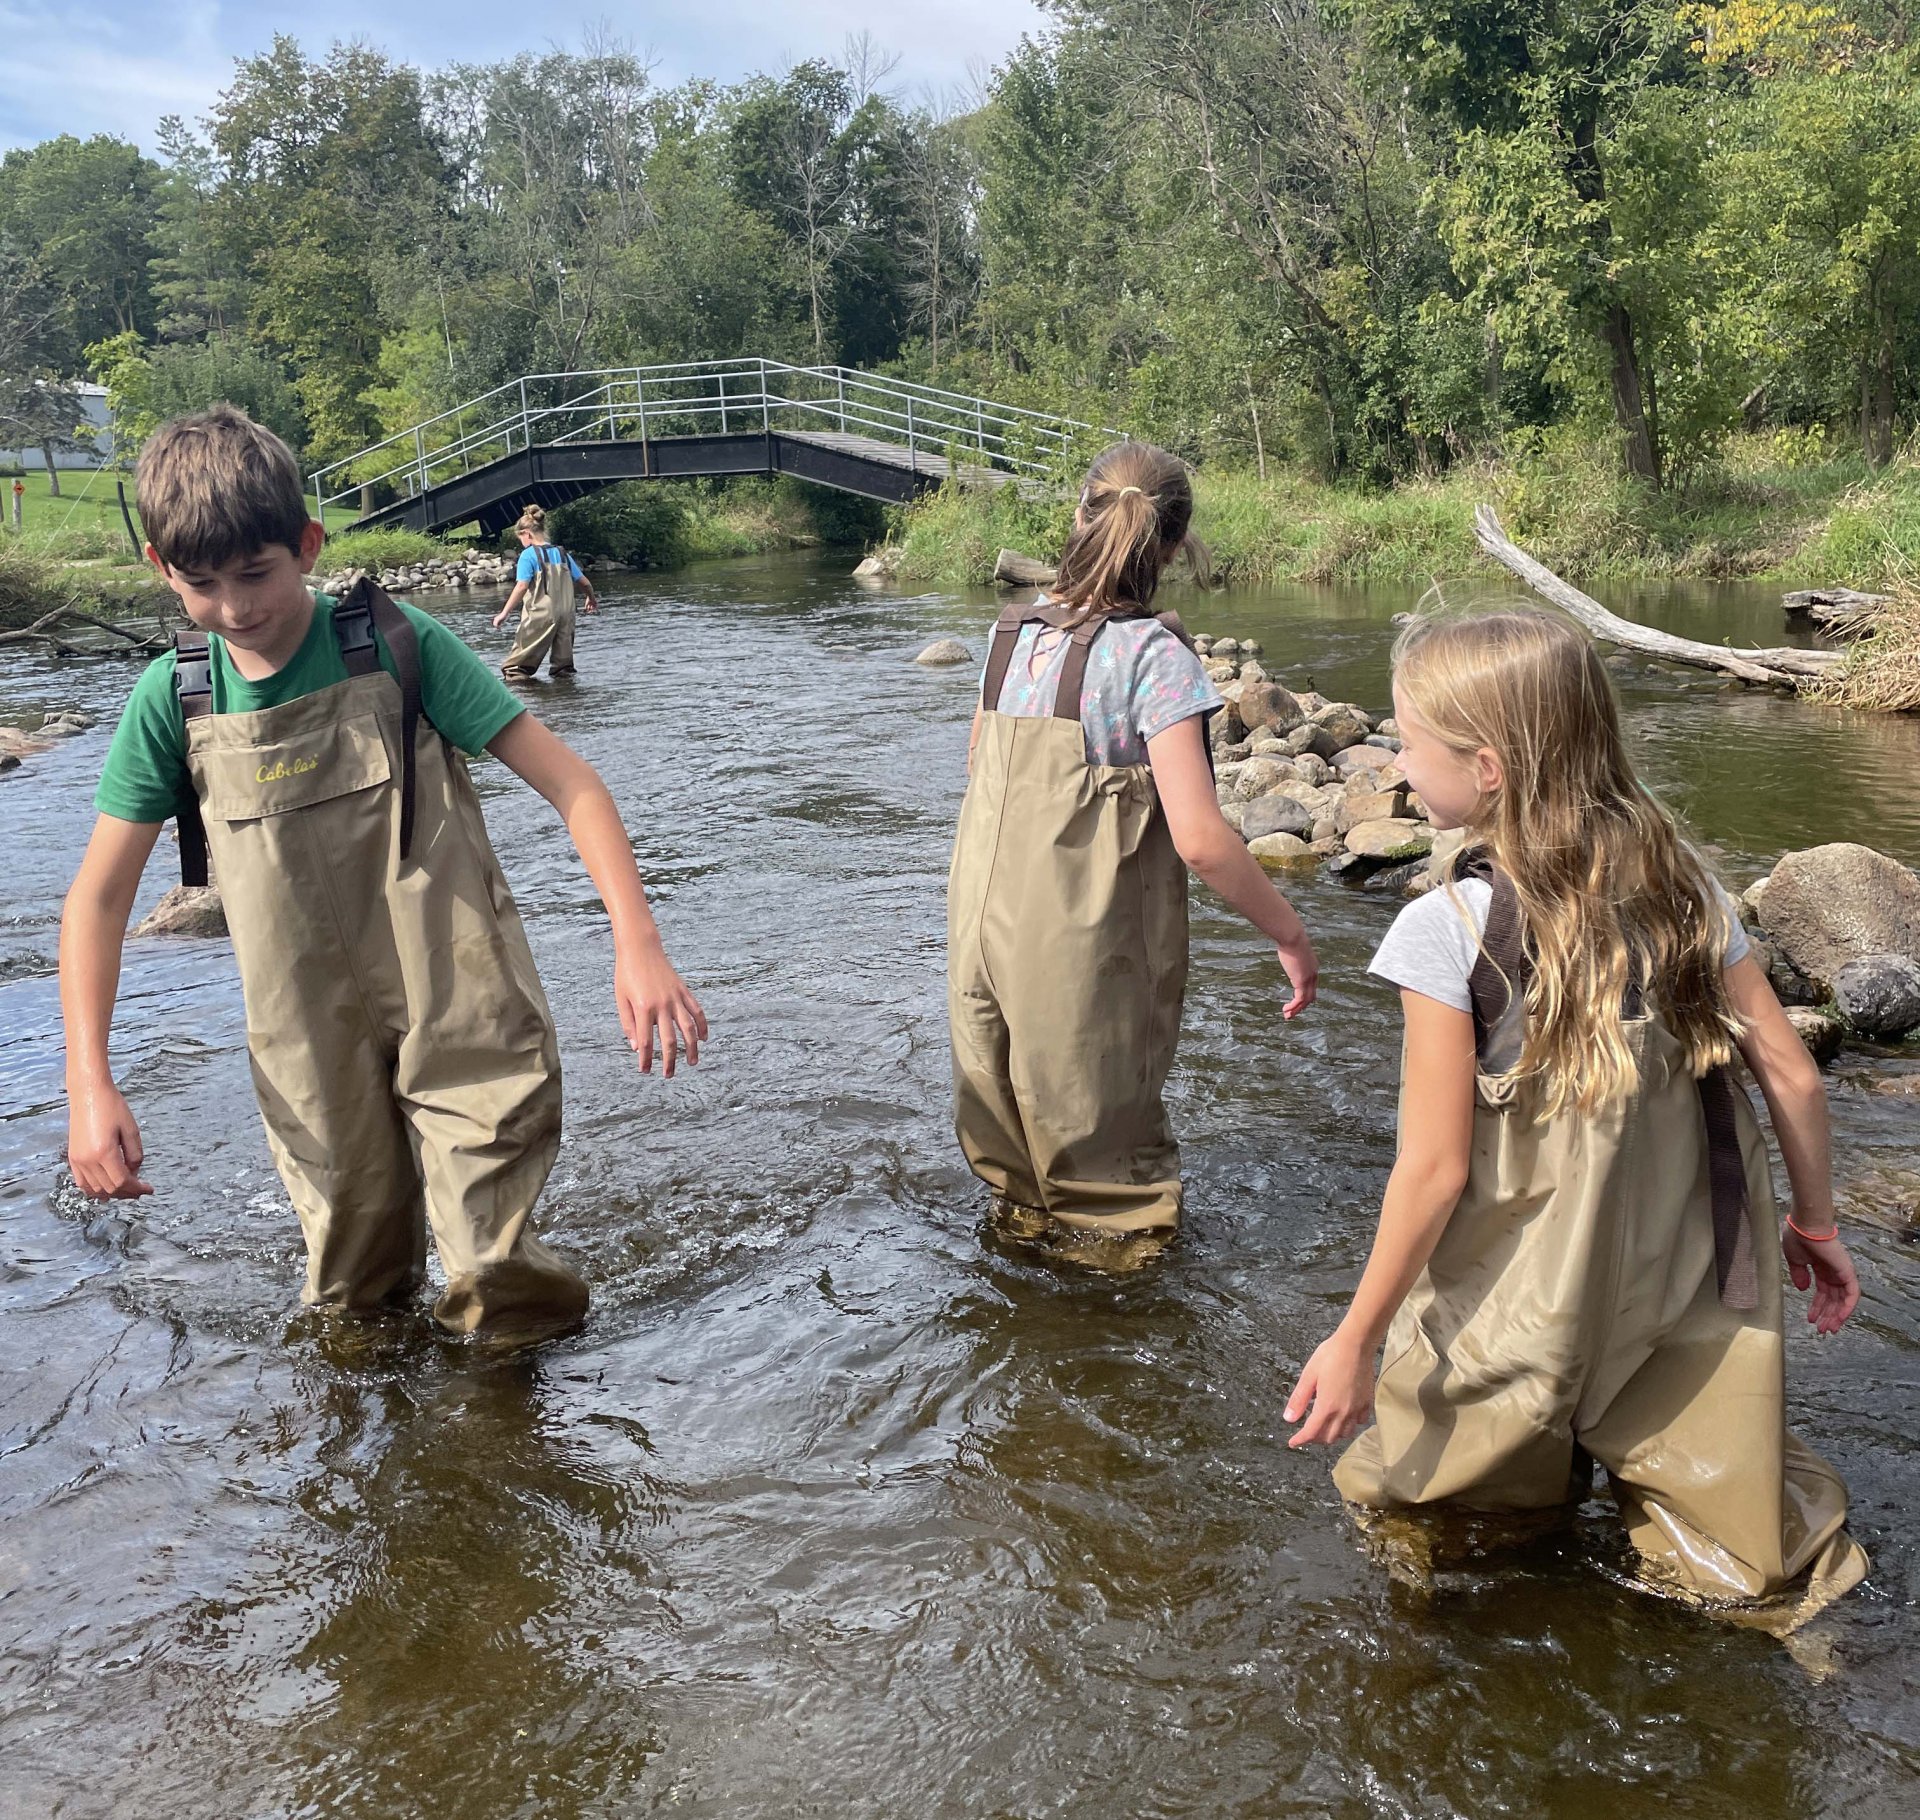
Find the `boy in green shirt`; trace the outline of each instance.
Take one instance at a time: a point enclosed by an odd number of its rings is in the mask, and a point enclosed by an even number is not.
[[[433,1314],[449,1331],[518,1340],[562,1330],[585,1314],[585,1283],[529,1230],[529,1215],[559,1146],[561,1077],[551,1017],[459,751],[489,751],[555,805],[610,915],[617,1013],[645,1072],[657,1042],[668,1077],[679,1045],[695,1063],[705,1015],[666,958],[616,807],[596,772],[532,717],[482,662],[439,622],[363,583],[339,602],[305,587],[326,534],[307,517],[295,459],[282,442],[227,405],[164,426],[142,452],[138,486],[148,552],[205,640],[185,636],[141,677],[116,732],[95,802],[100,816],[62,917],[61,990],[67,1033],[71,1170],[85,1194],[123,1199],[148,1194],[138,1125],[112,1077],[107,1044],[126,925],[141,874],[167,816],[181,817],[183,856],[210,848],[246,993],[251,1065],[271,1150],[306,1232],[308,1303],[361,1313],[404,1302],[419,1287],[429,1225],[449,1280]]]

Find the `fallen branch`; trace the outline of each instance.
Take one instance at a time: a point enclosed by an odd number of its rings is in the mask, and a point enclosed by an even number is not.
[[[1738,650],[1679,637],[1620,618],[1552,572],[1507,537],[1492,506],[1482,504],[1475,512],[1475,533],[1482,549],[1546,600],[1562,609],[1598,638],[1661,659],[1721,672],[1753,684],[1801,689],[1835,674],[1842,660],[1839,653],[1779,647]]]

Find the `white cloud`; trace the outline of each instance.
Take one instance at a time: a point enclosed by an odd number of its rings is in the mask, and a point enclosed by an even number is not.
[[[576,45],[601,21],[656,58],[658,79],[670,83],[698,73],[732,81],[755,70],[775,71],[806,57],[838,55],[848,34],[869,31],[878,46],[902,58],[888,86],[906,95],[962,83],[977,61],[997,61],[1046,19],[1036,0],[686,0],[587,0],[530,15],[518,0],[416,0],[403,10],[346,0],[318,12],[273,3],[239,6],[214,0],[146,8],[134,0],[97,0],[83,16],[38,0],[0,0],[0,147],[29,144],[57,133],[115,133],[152,148],[154,126],[168,112],[197,119],[230,82],[235,58],[266,50],[275,31],[295,36],[311,55],[338,39],[364,38],[399,59],[427,66],[450,60],[487,61],[556,43]]]

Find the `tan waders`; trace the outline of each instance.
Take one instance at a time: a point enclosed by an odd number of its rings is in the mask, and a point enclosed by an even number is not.
[[[1334,1482],[1349,1501],[1374,1508],[1451,1505],[1477,1511],[1538,1512],[1589,1497],[1592,1461],[1605,1468],[1648,1584],[1715,1603],[1769,1599],[1805,1573],[1795,1623],[1860,1581],[1867,1559],[1844,1530],[1848,1500],[1837,1474],[1785,1429],[1781,1268],[1766,1147],[1746,1096],[1723,1070],[1696,1081],[1680,1045],[1656,1015],[1630,1015],[1622,1025],[1640,1073],[1636,1090],[1598,1115],[1525,1116],[1526,1088],[1487,1072],[1488,1042],[1526,969],[1511,884],[1494,873],[1494,906],[1472,987],[1481,1046],[1470,1179],[1433,1255],[1390,1327],[1371,1426],[1338,1462]]]
[[[523,680],[535,676],[543,662],[551,659],[551,673],[556,676],[574,674],[575,588],[569,556],[553,545],[532,545],[539,568],[522,605],[522,612],[515,640],[501,670],[508,679]]]
[[[187,719],[188,763],[242,974],[253,1077],[276,1164],[302,1222],[309,1254],[305,1301],[362,1313],[403,1300],[421,1281],[428,1221],[448,1279],[434,1318],[454,1332],[518,1339],[567,1328],[584,1315],[588,1291],[578,1275],[529,1233],[529,1215],[556,1155],[561,1127],[561,1079],[552,1017],[462,759],[430,726],[418,726],[418,655],[412,625],[384,594],[363,581],[333,611],[349,678],[284,705],[247,713],[211,714],[204,641],[182,640],[178,688]],[[205,871],[191,816],[182,823],[183,872]],[[379,669],[371,632],[376,617],[404,683]]]
[[[972,1170],[1004,1200],[1072,1228],[1116,1234],[1176,1226],[1181,1206],[1178,1151],[1161,1098],[1179,1032],[1188,950],[1186,872],[1174,848],[1147,765],[1112,767],[1088,763],[1079,709],[1087,657],[1105,617],[1078,624],[1049,609],[1009,610],[996,626],[982,702],[982,721],[949,875],[949,991],[958,1135]],[[996,708],[1022,622],[1035,618],[1072,627],[1051,718],[1006,716]]]

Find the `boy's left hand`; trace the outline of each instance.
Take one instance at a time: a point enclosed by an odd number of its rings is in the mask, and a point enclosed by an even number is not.
[[[1287,1422],[1305,1422],[1287,1441],[1291,1449],[1318,1443],[1335,1444],[1360,1430],[1371,1417],[1375,1383],[1372,1347],[1357,1344],[1338,1328],[1310,1357],[1282,1414]]]
[[[689,1065],[697,1065],[699,1043],[708,1036],[708,1024],[701,1006],[666,958],[664,951],[656,948],[648,955],[616,959],[615,993],[623,1030],[639,1058],[640,1071],[651,1073],[657,1040],[664,1078],[672,1078],[676,1065],[676,1033]]]

